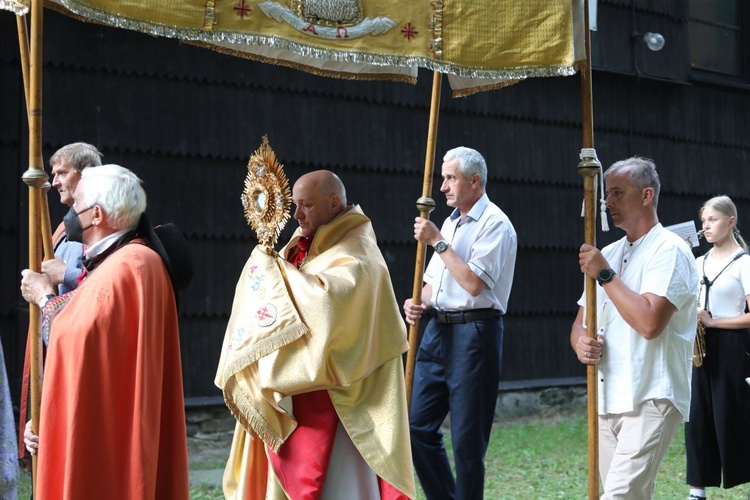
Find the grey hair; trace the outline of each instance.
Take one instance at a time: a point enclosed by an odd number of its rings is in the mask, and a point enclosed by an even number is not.
[[[479,174],[480,186],[485,190],[487,179],[487,168],[485,160],[479,152],[473,149],[461,146],[452,149],[445,153],[442,161],[448,162],[458,158],[458,171],[468,179],[474,174]]]
[[[109,164],[92,169],[86,169],[81,172],[81,177],[78,188],[83,190],[83,202],[87,208],[98,204],[107,215],[113,228],[118,231],[134,229],[145,211],[147,203],[146,194],[142,186],[142,181],[131,171],[118,165]]]
[[[76,142],[62,147],[58,150],[50,157],[49,164],[53,166],[60,163],[68,163],[79,172],[87,167],[94,166],[98,166],[102,165],[101,159],[103,155],[95,146],[84,142]]]
[[[658,205],[660,190],[660,180],[653,160],[642,157],[634,156],[627,159],[621,160],[614,163],[608,168],[604,174],[605,182],[609,175],[623,170],[627,175],[628,179],[639,191],[649,187],[654,190],[653,202],[652,203],[655,211]]]
[[[712,198],[705,202],[699,212],[701,216],[703,212],[707,207],[715,210],[727,217],[735,217],[735,225],[733,231],[733,237],[746,253],[748,250],[748,246],[740,234],[738,227],[738,214],[736,206],[732,200],[727,195],[721,195]]]

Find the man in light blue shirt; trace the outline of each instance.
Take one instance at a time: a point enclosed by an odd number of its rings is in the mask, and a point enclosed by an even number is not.
[[[73,204],[73,194],[80,179],[82,170],[88,167],[101,165],[102,154],[93,145],[81,142],[65,145],[52,155],[49,162],[52,170],[53,178],[52,186],[58,190],[61,203],[69,207]],[[54,286],[57,286],[60,296],[76,288],[78,277],[82,270],[83,244],[68,241],[61,223],[54,235],[53,242],[55,258],[42,263],[42,271],[49,276]]]
[[[474,499],[483,497],[485,471],[484,458],[489,441],[496,402],[500,373],[504,315],[506,311],[513,278],[517,248],[517,235],[510,220],[498,206],[491,202],[485,192],[487,173],[486,161],[477,151],[463,146],[448,151],[443,159],[441,192],[445,193],[447,205],[455,209],[439,229],[430,221],[420,217],[415,220],[415,239],[434,247],[435,252],[426,270],[420,305],[414,305],[410,298],[403,304],[407,322],[413,325],[426,309],[435,308],[438,316],[428,323],[417,355],[410,420],[411,439],[415,468],[426,496],[430,499]],[[451,429],[456,469],[455,479],[444,448],[440,427],[449,411],[451,415]]]

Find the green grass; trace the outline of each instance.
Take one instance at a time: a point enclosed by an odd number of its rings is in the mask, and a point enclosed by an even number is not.
[[[191,487],[191,500],[219,500],[224,499],[224,496],[221,487],[217,487],[206,485],[202,485],[197,487]]]
[[[584,499],[588,497],[587,423],[584,410],[577,413],[544,418],[534,418],[498,423],[494,426],[486,461],[485,499]],[[658,472],[654,498],[659,499],[685,499],[688,495],[688,488],[685,483],[684,429],[681,425]],[[710,499],[750,500],[750,485],[742,485],[729,490],[708,487],[707,493]],[[450,440],[447,434],[446,445],[450,453]],[[417,498],[424,499],[424,495],[419,490]]]
[[[502,499],[586,499],[588,492],[587,423],[583,411],[543,418],[531,418],[497,423],[494,427],[486,461],[485,498],[489,500]],[[685,477],[684,433],[681,425],[657,474],[655,499],[686,499],[688,494]],[[708,488],[709,499],[750,500],[750,485],[742,485],[729,490]],[[191,498],[196,500],[223,499],[221,489],[204,485],[191,489]],[[29,499],[29,476],[24,474],[19,489],[19,499]],[[191,463],[191,470],[211,468],[223,468],[224,463]],[[446,445],[450,453],[450,435],[446,434]],[[423,493],[419,489],[417,498],[424,499]]]

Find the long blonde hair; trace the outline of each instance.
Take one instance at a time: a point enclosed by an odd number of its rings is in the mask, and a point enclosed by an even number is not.
[[[744,251],[748,252],[748,246],[740,234],[738,227],[738,216],[736,207],[733,201],[727,195],[720,195],[712,198],[705,202],[699,213],[702,215],[703,212],[707,207],[715,210],[727,217],[735,217],[735,225],[733,229],[733,236],[735,240]]]

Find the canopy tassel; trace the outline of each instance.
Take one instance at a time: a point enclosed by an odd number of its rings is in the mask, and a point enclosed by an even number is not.
[[[600,206],[600,211],[601,227],[603,232],[607,232],[610,230],[606,214],[606,205],[604,185],[604,178],[602,166],[598,159],[594,148],[582,148],[580,154],[581,164],[579,164],[579,168],[593,168],[598,170],[597,176],[599,180],[598,188],[600,196],[599,200]],[[582,204],[581,217],[585,217],[585,198]],[[596,190],[597,186],[595,181],[594,188]],[[594,197],[596,200],[597,194],[596,192]]]

